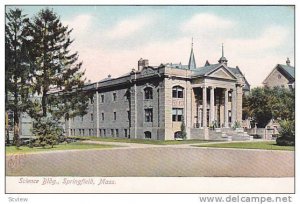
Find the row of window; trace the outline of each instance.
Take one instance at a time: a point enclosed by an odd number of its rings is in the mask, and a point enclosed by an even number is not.
[[[183,98],[183,90],[185,89],[179,86],[176,86],[172,88],[172,97],[175,98]],[[144,90],[144,99],[149,100],[149,99],[153,99],[153,88],[149,87],[146,87]],[[112,101],[117,101],[117,93],[113,92],[115,93],[112,93]],[[105,95],[103,94],[101,94],[100,97],[100,102],[103,103],[104,103],[105,99]],[[125,98],[125,100],[129,100],[130,96],[129,92],[127,91],[124,96]],[[94,101],[93,99],[92,99],[91,100],[92,105]]]
[[[88,136],[95,136],[94,131],[94,129],[78,129],[78,132],[79,136],[84,136],[86,132],[84,131],[87,130],[88,132]],[[70,129],[70,135],[73,136],[78,135],[76,133],[76,129]]]
[[[173,108],[172,111],[172,121],[177,122],[183,121],[183,108]],[[148,108],[144,110],[145,112],[144,111],[145,118],[145,122],[153,122],[153,110],[152,108]]]
[[[183,119],[183,108],[173,108],[172,113],[172,121],[182,121]],[[144,109],[144,114],[145,122],[153,122],[153,108],[148,108]],[[116,121],[117,119],[117,112],[113,112],[113,120]],[[101,116],[101,120],[104,121],[105,119],[105,115],[102,111]],[[127,111],[127,117],[129,121],[130,119],[130,111]],[[93,113],[90,114],[91,118],[91,121],[95,120],[94,119]],[[82,116],[82,120],[83,122],[83,118]],[[73,120],[74,122],[74,117]]]
[[[75,136],[79,134],[79,136],[86,136],[86,131],[88,131],[88,136],[96,136],[96,132],[95,134],[94,129],[78,129],[78,132],[76,132],[76,129],[70,129],[70,134],[71,136]],[[113,137],[119,137],[119,129],[99,129],[99,132],[100,136],[107,136],[107,132],[106,130],[110,131],[109,135]],[[123,129],[123,134],[126,139],[129,135],[128,129]]]

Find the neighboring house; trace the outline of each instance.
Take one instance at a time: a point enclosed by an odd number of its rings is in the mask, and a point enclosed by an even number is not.
[[[264,139],[271,139],[280,133],[279,132],[280,125],[278,121],[279,120],[271,119],[267,125],[265,127],[265,135]]]
[[[255,124],[255,128],[247,129],[247,133],[251,135],[258,136],[263,139],[268,140],[275,139],[276,137],[279,133],[280,125],[278,120],[273,119],[272,118],[264,128],[257,128]]]
[[[263,82],[263,85],[266,87],[276,87],[276,86],[280,87],[291,88],[289,89],[295,88],[295,68],[290,65],[290,61],[289,58],[287,58],[286,65],[278,64],[275,67],[271,72],[266,78]]]
[[[212,130],[208,127],[222,127],[222,130],[226,129],[230,129],[234,122],[242,123],[242,94],[250,92],[250,86],[239,68],[232,68],[227,65],[228,61],[224,55],[222,45],[222,55],[217,64],[211,64],[207,61],[204,66],[197,67],[192,46],[188,65],[168,63],[157,66],[149,66],[149,61],[141,58],[138,62],[138,70],[134,69],[126,74],[116,78],[108,77],[98,82],[85,86],[85,89],[95,93],[93,99],[90,101],[87,114],[82,117],[76,117],[66,121],[66,131],[68,136],[88,136],[134,138],[160,140],[174,140],[180,133],[180,126],[184,122],[186,127],[187,139],[210,139],[210,134],[213,135]]]

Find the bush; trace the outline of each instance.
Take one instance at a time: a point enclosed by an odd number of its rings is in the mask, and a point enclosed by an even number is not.
[[[62,134],[63,130],[62,129],[59,125],[59,122],[57,121],[52,120],[51,118],[43,117],[36,121],[34,125],[33,132],[37,137],[38,135],[38,141],[37,139],[36,143],[40,144],[38,145],[44,147],[48,145],[52,147],[57,144],[58,144],[58,139]]]
[[[294,146],[295,144],[295,121],[293,120],[284,120],[280,122],[280,124],[281,128],[279,132],[279,136],[276,140],[277,145],[288,146]]]
[[[276,140],[276,144],[280,146],[294,146],[295,144],[295,140],[294,138],[286,137],[278,137]]]

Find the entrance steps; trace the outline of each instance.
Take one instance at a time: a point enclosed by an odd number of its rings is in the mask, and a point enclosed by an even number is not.
[[[253,140],[253,136],[248,135],[248,133],[246,132],[244,132],[243,128],[238,128],[234,130],[230,128],[217,128],[213,130],[209,130],[209,139],[212,140],[217,140],[234,141],[238,141]]]

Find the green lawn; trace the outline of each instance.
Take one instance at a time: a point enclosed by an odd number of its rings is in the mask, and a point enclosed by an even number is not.
[[[230,148],[249,149],[255,149],[274,150],[283,150],[294,151],[295,147],[293,146],[278,146],[275,141],[263,141],[259,142],[232,142],[228,143],[210,144],[204,144],[196,145],[194,146],[201,147],[208,147],[225,148]]]
[[[187,144],[204,143],[213,142],[219,142],[217,141],[198,140],[168,140],[164,141],[158,140],[137,139],[116,138],[112,138],[86,137],[79,137],[79,136],[75,138],[78,138],[82,140],[100,141],[103,142],[113,142],[132,143],[146,144],[163,145],[168,145]]]
[[[118,147],[114,145],[94,144],[90,144],[78,142],[73,142],[75,143],[68,143],[56,145],[52,148],[48,147],[42,148],[43,147],[38,147],[30,148],[26,146],[22,146],[18,149],[14,146],[6,146],[6,153],[7,155],[12,154],[21,154],[26,153],[43,152],[51,151],[64,150],[73,150],[78,149],[76,150],[85,149],[100,149],[107,148]]]

